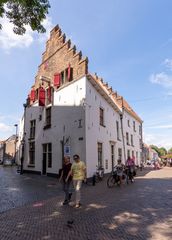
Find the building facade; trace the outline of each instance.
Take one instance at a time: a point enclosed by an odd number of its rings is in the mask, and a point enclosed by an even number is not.
[[[77,153],[86,164],[87,168],[87,176],[91,177],[96,170],[96,166],[100,166],[104,167],[106,173],[110,172],[119,158],[125,163],[128,156],[134,157],[137,165],[139,165],[142,157],[142,121],[139,117],[122,97],[100,78],[96,75],[91,75],[88,71],[88,59],[83,57],[81,52],[77,52],[75,46],[72,46],[70,40],[66,41],[65,36],[57,25],[51,32],[50,37],[46,45],[46,51],[43,53],[42,62],[38,69],[37,76],[29,94],[23,117],[20,124],[18,147],[19,162],[23,156],[22,162],[24,171],[29,171],[49,175],[57,175],[62,166],[63,157],[67,155],[71,156]]]

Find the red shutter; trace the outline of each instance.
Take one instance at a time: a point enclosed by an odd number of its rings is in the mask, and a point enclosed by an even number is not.
[[[30,93],[30,100],[34,102],[35,100],[35,90],[32,89]]]
[[[39,90],[39,106],[45,106],[45,89],[42,87],[40,87]]]
[[[51,100],[52,94],[52,90],[51,92],[52,88],[50,86],[47,90],[47,95],[48,103],[51,103],[52,99]]]
[[[68,76],[68,81],[72,80],[71,79],[71,68],[69,63],[68,70],[68,74],[67,78]]]
[[[59,73],[57,74],[55,74],[54,77],[54,86],[59,87],[60,87],[60,82],[61,78]]]

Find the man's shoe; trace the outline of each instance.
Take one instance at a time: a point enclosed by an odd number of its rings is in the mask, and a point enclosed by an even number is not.
[[[80,208],[81,207],[81,203],[79,203],[75,205],[75,208]]]
[[[63,205],[67,205],[68,204],[68,200],[65,200],[63,203]]]

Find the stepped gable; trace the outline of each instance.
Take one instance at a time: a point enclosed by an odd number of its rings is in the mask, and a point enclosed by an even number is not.
[[[41,79],[40,81],[40,76],[43,76],[48,78],[51,79],[51,83],[53,83],[54,75],[63,71],[70,66],[72,68],[73,74],[73,80],[78,79],[87,74],[88,70],[88,58],[86,57],[82,57],[82,53],[81,51],[77,52],[76,47],[75,45],[72,46],[70,40],[66,40],[66,36],[62,32],[58,25],[52,29],[50,33],[50,37],[49,39],[46,43],[46,49],[44,53],[42,55],[42,62],[39,67],[37,75],[35,79],[35,89],[39,87],[42,83]]]
[[[88,78],[89,77],[91,76],[97,84],[99,84],[106,94],[110,95],[109,96],[118,107],[122,110],[123,108],[132,116],[141,123],[144,122],[141,119],[134,111],[123,97],[118,94],[117,91],[113,91],[112,87],[110,87],[109,88],[108,83],[105,83],[102,78],[98,77],[96,73],[95,75],[88,74]]]

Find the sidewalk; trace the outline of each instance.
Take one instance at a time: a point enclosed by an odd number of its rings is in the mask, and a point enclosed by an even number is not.
[[[75,209],[70,206],[62,206],[61,201],[63,200],[61,196],[54,197],[47,200],[42,201],[5,212],[0,215],[0,240],[41,240],[45,239],[58,240],[141,240],[170,240],[172,235],[172,215],[171,211],[172,189],[172,169],[168,168],[150,172],[146,168],[141,172],[138,171],[139,175],[134,184],[125,185],[111,189],[106,188],[106,181],[99,183],[94,187],[93,186],[83,187],[82,201],[83,205],[80,209]],[[67,220],[74,220],[73,224],[68,227]]]

